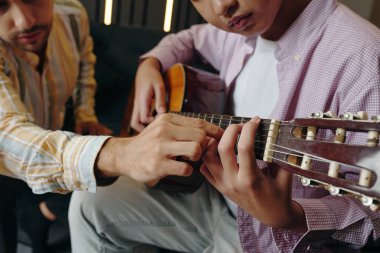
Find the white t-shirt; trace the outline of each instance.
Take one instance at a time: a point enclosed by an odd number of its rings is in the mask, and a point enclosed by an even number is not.
[[[262,118],[268,118],[272,111],[277,101],[279,94],[279,84],[277,72],[277,61],[274,54],[276,43],[272,41],[266,40],[259,36],[257,39],[255,51],[253,55],[251,56],[239,75],[236,81],[235,88],[233,92],[234,115],[240,117],[248,117],[259,116]],[[227,198],[226,197],[227,204],[235,216],[236,218],[237,211],[237,205]]]

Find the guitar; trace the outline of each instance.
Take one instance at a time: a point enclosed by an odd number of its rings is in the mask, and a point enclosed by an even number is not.
[[[380,209],[380,182],[377,175],[380,170],[380,150],[378,146],[380,127],[380,116],[376,116],[369,120],[364,112],[356,113],[346,113],[338,117],[329,112],[318,112],[312,114],[310,118],[298,118],[288,121],[262,119],[255,138],[255,150],[256,158],[265,162],[278,164],[292,173],[298,176],[303,186],[321,187],[327,190],[333,195],[351,195],[357,198],[365,205],[374,210]],[[200,118],[224,128],[231,124],[238,124],[248,122],[251,118],[222,115],[224,102],[224,85],[216,75],[180,64],[176,64],[167,71],[164,76],[167,88],[169,112],[191,117]],[[201,185],[204,179],[197,168],[198,164],[194,164],[193,176],[187,177],[168,176],[159,182],[153,187],[169,191],[194,192]],[[366,145],[345,144],[345,137],[348,132],[359,132],[368,134]],[[333,141],[317,139],[317,130],[333,131],[335,136]],[[345,179],[341,172],[345,167],[357,174],[357,179]],[[325,163],[329,171],[325,173],[313,169],[313,163]],[[208,114],[212,112],[218,114]]]

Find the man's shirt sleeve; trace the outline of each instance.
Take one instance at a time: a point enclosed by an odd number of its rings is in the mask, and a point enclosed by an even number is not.
[[[56,192],[65,192],[73,190],[84,190],[95,192],[96,188],[96,183],[93,171],[95,161],[98,153],[107,137],[79,136],[69,132],[45,130],[35,124],[32,114],[28,113],[15,88],[15,70],[8,62],[5,55],[0,53],[1,62],[0,67],[0,173],[6,175],[16,177],[26,181],[35,193]]]

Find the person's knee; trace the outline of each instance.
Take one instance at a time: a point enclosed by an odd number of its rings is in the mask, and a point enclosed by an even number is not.
[[[70,204],[69,209],[69,215],[68,213],[70,228],[74,228],[78,226],[82,226],[87,223],[95,223],[97,214],[100,213],[98,209],[102,206],[97,202],[101,201],[93,194],[85,192],[74,192],[72,195]]]
[[[96,193],[80,192],[74,192],[71,199],[69,211],[69,218],[70,226],[82,226],[87,224],[99,231],[109,223],[113,223],[113,218],[135,211],[135,206],[141,205],[141,200],[146,191],[145,186],[139,183],[123,178],[111,186],[102,188],[98,188]]]
[[[70,227],[73,225],[77,224],[78,222],[79,221],[83,219],[83,213],[81,209],[82,205],[82,197],[80,193],[78,195],[76,191],[75,193],[72,194],[72,195],[70,203],[68,215]]]

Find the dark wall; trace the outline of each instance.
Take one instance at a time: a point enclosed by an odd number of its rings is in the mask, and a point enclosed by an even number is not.
[[[162,30],[164,21],[165,10],[166,4],[166,0],[113,0],[113,10],[112,23],[124,26],[128,26],[145,27],[153,29]],[[190,25],[203,22],[202,18],[196,11],[189,0],[174,0],[173,14],[172,27],[172,31],[177,31],[189,27]],[[102,23],[104,19],[105,0],[80,0],[87,9],[91,21]]]

